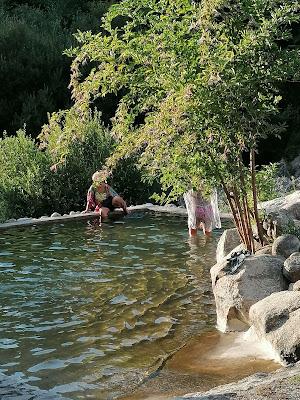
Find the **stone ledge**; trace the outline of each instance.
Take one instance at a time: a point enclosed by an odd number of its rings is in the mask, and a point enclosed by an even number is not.
[[[52,213],[50,217],[48,216],[42,216],[39,218],[20,218],[16,220],[12,219],[0,224],[0,230],[8,229],[10,228],[36,225],[60,222],[79,220],[84,220],[99,217],[99,213],[95,212],[91,212],[85,213],[78,211],[76,212],[72,211],[68,214],[61,215],[56,212]],[[188,211],[183,207],[178,207],[174,205],[170,205],[164,206],[154,205],[150,203],[145,203],[147,204],[132,206],[128,207],[128,211],[131,213],[142,211],[149,211],[154,212],[163,213],[186,216]],[[117,209],[109,213],[109,219],[113,220],[124,216],[122,209]],[[232,218],[230,214],[221,214],[222,220],[227,219],[231,220]]]

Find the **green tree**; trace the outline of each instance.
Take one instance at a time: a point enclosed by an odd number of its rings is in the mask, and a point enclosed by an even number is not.
[[[75,57],[72,65],[71,86],[76,109],[83,117],[96,99],[109,93],[117,93],[120,99],[113,121],[112,132],[119,141],[119,146],[109,162],[112,167],[121,158],[133,153],[140,154],[140,162],[152,176],[158,177],[167,196],[162,199],[168,201],[179,196],[189,187],[211,187],[219,183],[225,191],[242,240],[250,250],[254,251],[251,218],[255,219],[260,240],[263,241],[257,208],[257,192],[255,178],[255,155],[259,141],[269,135],[279,135],[285,127],[281,124],[272,122],[279,111],[280,96],[279,83],[299,77],[300,57],[299,49],[281,45],[292,36],[291,26],[300,20],[300,1],[266,0],[203,0],[201,4],[187,0],[125,0],[120,4],[113,6],[104,19],[103,26],[105,33],[94,34],[87,32],[78,34],[79,47],[69,50],[69,55]],[[252,187],[253,199],[247,196],[247,186]],[[250,159],[250,170],[246,167],[242,157]],[[85,65],[91,65],[88,73]]]
[[[0,0],[0,52],[1,56],[0,71],[0,133],[5,130],[11,135],[26,123],[28,133],[35,137],[40,131],[42,125],[47,122],[47,113],[49,113],[72,106],[68,88],[70,69],[70,60],[62,54],[64,49],[76,43],[73,35],[78,29],[96,31],[100,28],[101,18],[113,1],[52,0],[43,1],[35,0],[21,1]]]

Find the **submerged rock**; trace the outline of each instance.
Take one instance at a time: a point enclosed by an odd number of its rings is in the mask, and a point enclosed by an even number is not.
[[[281,291],[283,292],[274,293],[258,302],[250,308],[249,317],[257,335],[263,340],[269,342],[280,358],[282,362],[289,363],[294,363],[300,360],[300,291]]]
[[[268,255],[259,255],[257,256],[251,256],[246,258],[240,268],[233,274],[227,274],[226,271],[228,264],[226,260],[219,264],[217,264],[211,268],[211,275],[213,291],[215,297],[217,316],[217,322],[219,327],[222,331],[231,330],[235,330],[237,321],[250,325],[249,316],[249,310],[252,305],[273,293],[287,289],[287,283],[282,273],[284,259],[280,257]]]

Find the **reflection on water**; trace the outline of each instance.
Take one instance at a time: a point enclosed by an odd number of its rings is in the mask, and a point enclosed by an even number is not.
[[[191,240],[187,237],[186,221],[177,217],[164,216],[134,215],[123,220],[96,226],[78,222],[6,231],[0,234],[1,319],[0,332],[0,394],[9,394],[11,390],[23,390],[34,398],[109,399],[121,394],[141,382],[178,348],[182,347],[191,336],[213,326],[215,322],[215,314],[209,276],[209,268],[213,263],[218,232],[214,239],[207,239],[202,236]]]

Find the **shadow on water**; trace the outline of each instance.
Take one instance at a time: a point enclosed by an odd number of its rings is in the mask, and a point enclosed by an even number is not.
[[[221,232],[216,232],[215,237],[208,240],[201,236],[192,240],[188,239],[185,220],[177,217],[139,214],[122,220],[99,225],[78,222],[9,230],[0,234],[1,323],[0,330],[0,395],[22,400],[29,397],[33,399],[113,399],[136,388],[144,382],[144,392],[147,397],[147,385],[157,382],[157,393],[164,393],[171,376],[186,383],[174,385],[168,389],[170,393],[193,387],[192,382],[204,374],[207,380],[222,382],[222,377],[211,378],[212,370],[194,372],[182,369],[184,364],[180,360],[187,353],[192,339],[197,341],[199,333],[205,349],[217,339],[203,333],[214,329],[215,319],[215,310],[208,269],[214,263],[216,243]],[[186,364],[196,362],[187,356]]]

